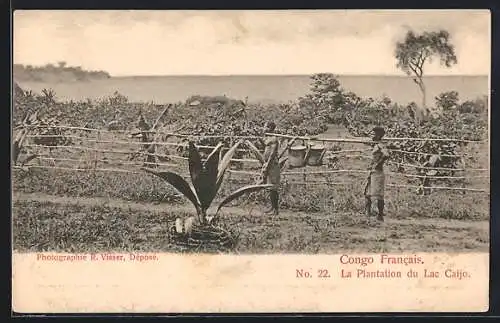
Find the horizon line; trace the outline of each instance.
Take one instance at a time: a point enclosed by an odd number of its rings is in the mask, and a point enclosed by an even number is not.
[[[367,74],[345,73],[318,72],[316,73],[302,73],[280,74],[148,74],[137,74],[115,75],[110,75],[111,78],[139,77],[213,77],[256,76],[273,76],[277,77],[284,76],[311,76],[317,74],[332,74],[335,76],[374,76],[381,77],[385,76],[396,77],[415,77],[412,75],[390,74]],[[480,73],[476,74],[432,74],[424,75],[424,77],[479,77],[489,77],[489,74],[483,74]]]

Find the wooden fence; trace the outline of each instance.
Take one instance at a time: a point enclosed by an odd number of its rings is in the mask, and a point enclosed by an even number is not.
[[[156,167],[167,169],[184,165],[187,158],[176,153],[178,148],[187,146],[186,139],[213,138],[225,138],[229,136],[207,136],[199,137],[186,134],[154,132],[157,134],[169,137],[169,141],[158,141],[146,143],[157,147],[174,148],[174,152],[162,153],[157,150],[153,153],[149,153],[140,149],[145,143],[134,139],[128,138],[129,131],[107,130],[77,127],[55,126],[43,127],[60,129],[62,133],[58,135],[50,134],[44,136],[34,129],[33,134],[27,135],[28,139],[48,137],[52,138],[60,136],[70,140],[71,144],[61,144],[53,145],[35,144],[28,140],[22,147],[35,156],[28,164],[12,166],[15,168],[31,168],[54,169],[65,171],[85,171],[134,173],[143,173],[139,168],[144,165],[144,161],[126,159],[126,156],[144,156],[151,155],[163,160],[154,162]],[[432,186],[432,190],[455,190],[475,192],[489,192],[489,166],[481,168],[465,167],[460,168],[426,167],[414,164],[395,162],[390,160],[385,163],[395,168],[400,167],[407,169],[423,170],[452,171],[453,175],[447,176],[413,174],[409,172],[386,171],[389,178],[398,177],[410,179],[448,180],[462,182],[456,186]],[[364,167],[344,169],[340,168],[331,169],[327,166],[318,167],[308,166],[300,169],[289,169],[282,172],[283,178],[300,176],[303,181],[294,181],[298,185],[341,185],[350,183],[316,180],[314,175],[329,176],[342,173],[355,174],[366,177],[368,170]],[[249,165],[248,169],[230,169],[229,174],[239,175],[247,179],[254,179],[260,175],[260,162],[256,159],[246,157],[252,155],[249,150],[242,148],[237,150],[245,155],[245,158],[233,158],[232,161]],[[358,149],[329,150],[325,157],[326,161],[334,158],[345,161],[350,160],[363,160],[367,167],[370,156],[367,154],[371,149],[362,148]],[[269,133],[265,135],[277,136],[286,139],[296,138],[300,140],[311,142],[322,142],[326,147],[329,143],[364,144],[371,142],[368,138],[332,138],[310,137],[295,137],[287,135]],[[384,138],[386,142],[397,141],[438,141],[461,142],[485,146],[488,142],[463,140],[450,138]],[[410,188],[422,188],[422,185],[413,185],[389,183],[387,187]],[[407,154],[433,155],[429,153],[391,149],[395,152]],[[463,184],[463,180],[473,180],[478,179],[479,187],[470,187]],[[260,138],[255,136],[232,136],[231,139],[255,139]],[[215,147],[201,145],[197,147],[209,149]],[[121,156],[117,158],[109,158],[109,156]],[[230,180],[235,178],[229,175]],[[37,126],[33,128],[39,128],[44,126]],[[464,174],[454,175],[459,172]],[[350,165],[357,164],[349,162]],[[39,164],[34,163],[38,160]]]

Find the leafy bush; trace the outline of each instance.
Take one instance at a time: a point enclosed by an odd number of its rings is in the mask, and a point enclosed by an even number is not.
[[[448,110],[454,107],[458,106],[459,99],[459,95],[457,91],[447,91],[449,92],[444,92],[435,97],[436,105],[436,106],[445,110]]]
[[[458,108],[459,112],[466,114],[468,113],[479,114],[485,113],[488,109],[488,98],[489,97],[485,96],[484,97],[475,99],[476,100],[468,100],[459,105]]]
[[[266,122],[271,120],[277,123],[277,131],[285,134],[316,135],[323,132],[327,129],[326,120],[318,115],[314,107],[301,101],[278,105],[246,105],[242,101],[223,97],[192,96],[184,103],[177,103],[168,111],[167,116],[163,118],[164,124],[183,124],[185,134],[196,136],[253,136],[262,134]],[[116,129],[131,130],[140,111],[148,121],[155,119],[166,106],[149,103],[132,103],[123,95],[117,92],[110,96],[94,100],[59,102],[55,99],[55,95],[52,91],[49,96],[24,91],[15,97],[14,121],[19,122],[28,111],[43,110],[44,115],[57,118],[59,124],[71,126],[83,126],[100,129],[107,128],[111,121],[118,124]],[[196,144],[207,145],[214,145],[218,142],[218,138],[207,138]],[[195,101],[199,102],[193,105]]]

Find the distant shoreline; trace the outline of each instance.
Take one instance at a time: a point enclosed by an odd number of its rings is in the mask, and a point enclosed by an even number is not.
[[[44,66],[34,66],[30,65],[14,64],[12,68],[13,77],[15,81],[34,82],[60,82],[83,81],[87,81],[107,79],[111,78],[110,74],[104,71],[99,71],[85,70],[78,66],[67,66],[65,62],[62,61],[57,63],[59,65],[47,64]]]

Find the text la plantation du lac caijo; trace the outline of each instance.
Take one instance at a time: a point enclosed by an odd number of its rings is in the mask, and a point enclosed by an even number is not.
[[[447,279],[462,280],[471,278],[471,273],[463,269],[452,267],[437,270],[425,264],[423,257],[415,255],[392,255],[384,254],[369,256],[357,256],[344,254],[337,259],[335,268],[328,268],[327,266],[320,268],[309,268],[307,267],[295,269],[295,277],[298,279],[348,279],[406,279],[410,278]]]

